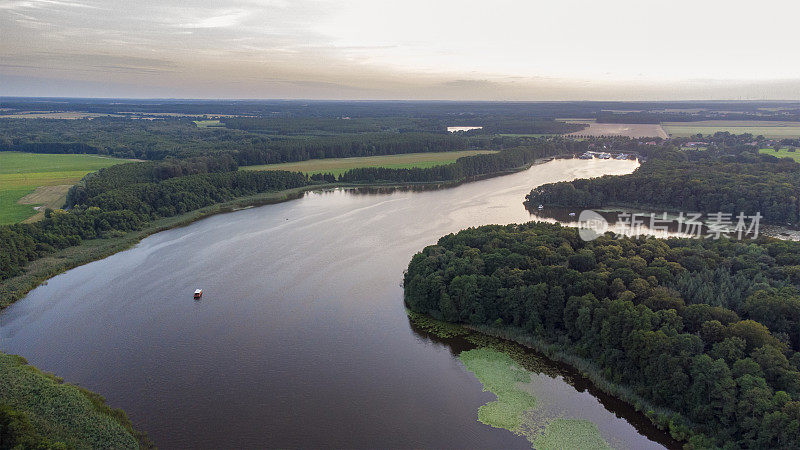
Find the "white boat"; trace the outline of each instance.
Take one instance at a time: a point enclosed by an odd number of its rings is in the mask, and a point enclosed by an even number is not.
[[[542,210],[543,209],[543,205],[541,204],[539,205],[538,206],[538,210]]]
[[[194,292],[194,298],[197,299],[201,298],[203,293],[203,290],[201,289],[196,289]]]

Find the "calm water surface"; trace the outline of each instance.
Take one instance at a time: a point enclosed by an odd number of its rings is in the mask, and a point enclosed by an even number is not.
[[[530,221],[531,217],[522,204],[525,194],[536,185],[560,180],[632,172],[635,161],[555,160],[520,173],[436,191],[369,194],[341,190],[311,193],[298,200],[209,217],[189,226],[152,235],[132,249],[56,276],[0,315],[0,349],[25,356],[32,364],[104,395],[112,406],[121,407],[161,448],[280,447],[460,447],[529,448],[529,442],[505,430],[491,428],[476,421],[478,407],[494,398],[460,362],[452,343],[429,338],[411,327],[403,309],[402,274],[412,255],[441,236],[474,225]],[[633,449],[659,446],[584,387],[539,373],[529,387],[549,408],[594,421],[608,441]],[[205,289],[202,301],[191,299],[196,287]]]

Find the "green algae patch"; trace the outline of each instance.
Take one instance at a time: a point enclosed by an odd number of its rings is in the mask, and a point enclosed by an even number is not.
[[[459,358],[468,371],[472,372],[482,384],[484,391],[491,391],[498,399],[483,405],[478,409],[478,421],[489,426],[508,430],[527,439],[535,449],[563,449],[570,448],[593,449],[607,449],[612,448],[602,436],[596,424],[588,420],[564,418],[540,408],[535,397],[524,386],[530,382],[532,373],[546,374],[552,377],[565,376],[554,366],[548,363],[540,356],[511,341],[483,333],[471,327],[446,322],[406,309],[411,324],[416,328],[441,338],[457,338],[478,347],[460,353]]]
[[[538,450],[555,450],[568,449],[572,448],[586,450],[593,449],[611,449],[612,447],[603,439],[597,426],[593,423],[587,420],[558,418],[549,423],[541,434],[532,440],[533,447]]]
[[[524,421],[523,413],[535,407],[536,402],[534,397],[527,392],[517,387],[517,383],[525,383],[530,381],[530,372],[519,367],[509,355],[490,348],[480,348],[462,352],[459,357],[469,371],[473,372],[484,387],[484,391],[489,391],[497,396],[497,400],[486,404],[480,407],[478,413],[478,421],[493,427],[506,429],[518,434],[523,434],[520,427]]]

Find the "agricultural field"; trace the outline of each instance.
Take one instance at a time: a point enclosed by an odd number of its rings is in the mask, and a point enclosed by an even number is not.
[[[767,138],[773,138],[777,139],[786,138],[796,138],[800,137],[800,122],[766,121],[739,121],[712,120],[708,121],[688,122],[666,122],[662,123],[664,130],[672,137],[686,137],[698,134],[707,135],[712,135],[717,132],[729,132],[733,134],[740,134],[749,133],[755,136],[762,135]]]
[[[194,122],[198,128],[224,127],[224,124],[219,120],[196,120]]]
[[[317,159],[288,163],[240,167],[240,170],[277,170],[298,171],[311,175],[319,173],[331,173],[337,176],[353,168],[371,167],[398,168],[425,168],[453,163],[460,157],[471,156],[479,154],[496,153],[493,151],[476,150],[472,151],[437,152],[429,153],[416,153],[363,157]]]
[[[0,224],[8,224],[36,220],[43,216],[43,208],[37,212],[34,207],[60,208],[64,203],[67,190],[89,172],[127,161],[128,160],[90,155],[74,154],[37,154],[14,152],[0,152]]]
[[[577,121],[573,120],[569,123],[587,123],[589,127],[576,132],[567,134],[567,136],[623,136],[637,138],[652,138],[659,137],[667,139],[668,135],[660,125],[654,124],[629,124],[607,123],[599,123],[592,121]]]
[[[797,162],[800,162],[800,150],[791,151],[787,148],[782,148],[777,152],[771,148],[763,148],[758,151],[763,154],[767,154],[781,158],[785,157],[790,158]]]
[[[122,117],[120,114],[110,114],[92,113],[76,111],[64,111],[60,112],[40,111],[23,111],[12,114],[0,114],[0,118],[33,119],[67,119],[72,120],[101,117]]]

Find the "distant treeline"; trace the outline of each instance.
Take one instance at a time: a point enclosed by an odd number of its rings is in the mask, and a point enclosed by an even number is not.
[[[40,153],[85,153],[151,160],[161,160],[169,157],[182,158],[227,153],[240,165],[268,164],[320,158],[385,155],[389,154],[495,148],[503,148],[504,138],[456,136],[450,133],[396,132],[353,133],[324,136],[272,137],[262,134],[223,128],[198,128],[189,120],[159,120],[153,121],[110,118],[97,118],[92,120],[0,119],[0,151],[28,151]]]
[[[233,153],[239,165],[255,165],[300,161],[312,159],[373,156],[408,153],[453,151],[471,149],[500,148],[502,140],[493,141],[489,138],[479,139],[470,139],[450,134],[420,133],[364,133],[305,139],[290,140],[273,143],[259,147],[255,146],[241,146]]]
[[[483,115],[521,116],[534,117],[593,117],[597,112],[613,110],[619,111],[688,110],[696,109],[714,111],[759,113],[788,110],[800,112],[800,103],[780,101],[748,101],[734,102],[700,101],[638,102],[606,101],[529,102],[443,101],[320,101],[298,100],[158,100],[108,99],[20,98],[2,97],[2,107],[18,111],[75,111],[118,114],[179,113],[196,116],[227,114],[266,117],[329,117],[403,117],[449,119]]]
[[[800,111],[771,111],[737,112],[723,111],[675,112],[657,112],[645,111],[623,112],[601,111],[596,116],[597,123],[658,124],[664,122],[691,122],[713,120],[750,121],[754,120],[775,121],[800,121]]]
[[[312,118],[280,117],[267,118],[257,117],[234,117],[222,119],[226,127],[236,129],[275,135],[287,135],[325,133],[338,134],[376,132],[431,132],[446,133],[446,127],[440,120],[403,117],[360,118],[340,117],[333,118],[327,117]]]
[[[543,118],[519,117],[507,117],[483,116],[459,121],[456,125],[467,126],[479,126],[483,128],[460,132],[466,135],[499,134],[564,134],[579,131],[589,126],[585,124],[570,123]]]
[[[664,208],[688,212],[729,213],[735,216],[742,211],[748,215],[760,213],[767,222],[783,224],[800,224],[800,165],[788,158],[776,158],[770,155],[759,155],[750,150],[734,154],[722,154],[712,151],[687,151],[665,150],[654,153],[632,174],[620,176],[609,176],[543,185],[532,190],[527,199],[528,204],[550,204],[588,208],[596,208],[609,205],[629,205],[645,208]]]
[[[691,448],[799,448],[800,437],[800,243],[766,239],[744,242],[727,240],[600,238],[589,243],[581,240],[576,229],[552,224],[532,223],[523,225],[485,226],[447,235],[412,258],[404,279],[405,301],[410,310],[450,322],[489,327],[525,342],[544,342],[567,356],[585,372],[592,372],[600,384],[608,385],[679,440],[688,440]]]

